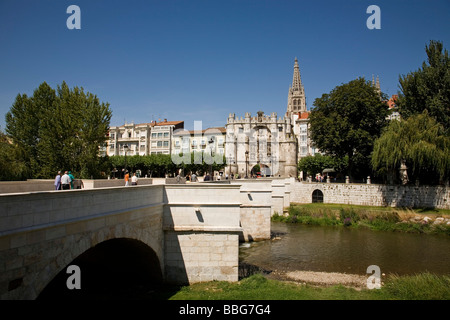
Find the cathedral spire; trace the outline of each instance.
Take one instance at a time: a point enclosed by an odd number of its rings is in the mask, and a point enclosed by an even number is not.
[[[304,88],[302,84],[299,67],[298,60],[296,56],[294,63],[294,71],[293,76],[292,85],[289,89],[288,97],[288,101],[287,114],[292,115],[293,113],[304,112],[306,111],[306,102]]]
[[[299,93],[302,89],[301,77],[300,74],[298,60],[296,56],[294,64],[294,71],[292,85],[292,89],[295,91],[299,91]]]

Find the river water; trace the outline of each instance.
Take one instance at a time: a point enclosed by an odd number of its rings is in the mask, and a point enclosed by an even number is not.
[[[427,271],[438,274],[450,274],[450,237],[443,235],[432,235],[376,231],[361,228],[357,229],[342,227],[324,227],[272,222],[272,231],[276,239],[242,244],[240,248],[240,262],[255,265],[269,271],[277,271],[286,272],[298,270],[360,274],[366,274],[367,267],[371,265],[378,265],[382,273],[403,275],[419,273]]]

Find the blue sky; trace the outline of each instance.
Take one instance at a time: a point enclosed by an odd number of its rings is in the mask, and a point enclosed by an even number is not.
[[[229,112],[243,117],[245,112],[277,112],[280,117],[286,112],[288,89],[292,81],[294,58],[298,57],[309,108],[313,107],[314,100],[335,87],[361,76],[371,80],[373,74],[380,77],[382,91],[390,95],[398,93],[398,76],[418,69],[426,58],[425,47],[431,39],[442,41],[447,49],[450,42],[450,0],[421,1],[413,0],[348,0],[342,1],[260,0],[218,1],[170,0],[146,1],[62,0],[42,1],[0,0],[0,130],[5,128],[4,116],[11,106],[18,93],[31,94],[44,80],[54,88],[65,80],[70,87],[78,86],[97,95],[104,102],[109,102],[113,113],[111,125],[120,125],[126,122],[142,123],[160,119],[184,120],[186,128],[193,129],[195,120],[203,120],[203,128],[225,125]],[[70,30],[66,27],[67,7],[73,3],[81,8],[81,30]],[[381,8],[381,30],[370,30],[366,27],[367,7],[374,4]]]

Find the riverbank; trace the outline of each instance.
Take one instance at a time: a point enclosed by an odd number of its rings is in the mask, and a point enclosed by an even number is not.
[[[348,287],[343,284],[325,285],[319,286],[299,281],[283,281],[271,279],[261,274],[254,275],[235,283],[216,281],[193,284],[189,286],[182,287],[171,295],[169,299],[174,300],[296,300],[450,300],[450,277],[424,273],[419,275],[398,277],[393,275],[387,279],[381,289],[374,289],[370,290],[366,288],[357,289]],[[333,274],[322,273],[322,276],[333,278]]]
[[[272,221],[325,226],[364,227],[373,230],[394,231],[433,234],[441,234],[450,235],[450,210],[434,209],[415,209],[382,207],[360,206],[353,205],[313,203],[315,204],[291,204],[286,214],[282,215],[276,214],[272,216]]]

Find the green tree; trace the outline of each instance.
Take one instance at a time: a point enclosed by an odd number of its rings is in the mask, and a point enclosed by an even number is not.
[[[40,157],[39,146],[42,139],[42,133],[43,123],[48,109],[52,107],[56,97],[55,91],[44,81],[34,92],[32,97],[29,97],[25,94],[18,94],[10,110],[5,116],[6,124],[6,133],[14,145],[18,149],[17,154],[21,160],[25,162],[29,168],[28,173],[28,178],[38,178],[42,177],[40,172],[43,161]]]
[[[430,184],[441,183],[449,179],[450,173],[450,137],[445,134],[444,126],[429,116],[426,110],[421,114],[411,116],[406,120],[398,121],[394,120],[390,124],[379,138],[375,142],[372,158],[372,166],[378,173],[392,182],[399,181],[399,171],[402,160],[405,160],[408,168],[408,174],[410,182],[418,179],[423,183]]]
[[[30,99],[25,95],[18,95],[15,102],[6,116],[6,131],[15,146],[20,150],[21,158],[30,168],[30,177],[37,178],[53,178],[57,170],[70,170],[81,178],[99,177],[106,167],[105,160],[99,157],[99,146],[105,143],[110,120],[112,113],[109,108],[109,104],[101,103],[97,97],[90,93],[85,93],[83,89],[77,87],[70,89],[65,82],[58,86],[56,91],[44,82],[34,92]]]
[[[370,157],[375,139],[380,135],[382,129],[386,124],[387,106],[381,101],[387,97],[379,94],[371,83],[363,78],[359,78],[335,88],[328,94],[323,94],[321,98],[316,99],[310,115],[311,137],[317,147],[328,155],[342,159],[346,156],[348,157],[348,175],[352,177],[358,175],[363,177],[370,172],[364,171],[364,167],[370,169]]]
[[[448,51],[443,49],[443,43],[436,41],[430,41],[430,43],[425,49],[427,56],[427,62],[423,62],[422,67],[417,70],[406,75],[401,75],[399,79],[401,92],[398,99],[399,112],[404,119],[416,114],[420,114],[426,109],[429,115],[444,126],[445,130],[449,135],[450,125],[450,61]]]
[[[4,181],[9,180],[24,180],[31,175],[29,166],[22,160],[20,160],[24,157],[20,154],[21,150],[10,142],[6,134],[0,131],[0,180]]]
[[[298,170],[306,172],[309,175],[313,176],[318,173],[322,173],[323,170],[327,168],[333,168],[338,172],[344,169],[345,165],[340,159],[334,158],[331,156],[324,156],[318,153],[313,156],[308,156],[304,157],[299,161],[298,166]]]

